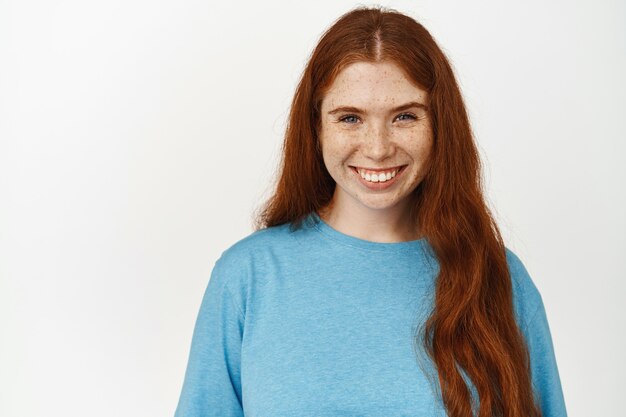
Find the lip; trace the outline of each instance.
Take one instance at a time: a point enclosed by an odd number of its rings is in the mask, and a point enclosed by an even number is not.
[[[368,189],[375,191],[380,191],[385,190],[391,187],[396,183],[398,178],[401,177],[404,172],[407,165],[402,165],[396,175],[391,179],[382,183],[378,182],[378,183],[369,182],[361,177],[356,167],[352,166],[350,168],[355,174],[359,182]],[[394,168],[383,170],[380,171],[392,170],[396,168]]]
[[[397,169],[405,167],[407,165],[400,165],[398,166],[391,167],[385,168],[370,168],[358,166],[350,166],[350,167],[358,169],[363,169],[368,171],[381,172],[391,171]]]

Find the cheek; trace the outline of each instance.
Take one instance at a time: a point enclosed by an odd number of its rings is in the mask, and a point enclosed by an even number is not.
[[[336,129],[328,128],[324,128],[320,135],[320,142],[325,160],[334,160],[336,161],[341,160],[349,154],[356,141],[344,132]]]
[[[424,159],[427,159],[430,155],[432,151],[432,147],[433,141],[429,138],[422,138],[417,144],[414,151]]]
[[[402,138],[403,147],[411,156],[415,161],[422,161],[429,158],[432,150],[433,144],[432,134],[427,130],[418,130],[407,135]]]
[[[326,130],[320,133],[320,143],[322,154],[323,159],[327,169],[331,171],[333,166],[336,165],[336,160],[338,156],[336,139],[330,131]]]
[[[420,143],[420,145],[416,151],[419,156],[419,159],[422,165],[422,169],[425,173],[429,171],[432,163],[433,151],[433,147],[434,141],[433,143],[432,137],[430,137]]]

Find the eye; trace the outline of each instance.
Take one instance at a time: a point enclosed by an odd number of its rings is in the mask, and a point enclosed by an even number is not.
[[[355,115],[347,115],[340,118],[339,121],[348,123],[349,124],[353,124],[357,122],[359,118]]]
[[[399,115],[398,115],[396,119],[403,121],[408,120],[416,120],[417,118],[414,114],[410,113],[403,113]]]

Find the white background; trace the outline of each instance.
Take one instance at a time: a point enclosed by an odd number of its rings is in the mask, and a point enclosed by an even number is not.
[[[336,0],[308,2],[281,1],[216,3],[206,0],[0,1],[0,416],[172,416],[178,400],[197,311],[214,262],[223,250],[252,231],[252,212],[269,193],[292,93],[308,56],[323,29],[357,3]],[[623,412],[626,336],[625,145],[626,6],[618,1],[542,1],[507,2],[495,1],[399,1],[382,3],[414,16],[432,32],[454,65],[465,96],[485,166],[486,193],[508,245],[522,259],[543,296],[550,323],[569,416],[616,416]]]

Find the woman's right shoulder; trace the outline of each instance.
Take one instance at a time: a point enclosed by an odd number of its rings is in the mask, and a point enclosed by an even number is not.
[[[285,264],[286,260],[297,258],[297,254],[302,248],[296,237],[296,233],[290,230],[290,224],[288,223],[255,231],[233,243],[224,250],[214,264],[208,287],[214,291],[220,293],[227,291],[234,303],[245,316],[253,297],[258,297],[262,293],[261,289],[265,286],[275,270]]]
[[[267,268],[267,264],[289,251],[293,251],[296,240],[289,228],[289,224],[284,224],[255,231],[231,244],[224,249],[216,261],[211,278],[220,280],[229,281],[227,286],[245,286],[246,282],[260,277]]]
[[[233,263],[244,261],[252,257],[259,257],[269,250],[278,250],[284,246],[288,246],[293,243],[294,239],[290,231],[288,223],[282,225],[274,226],[257,230],[238,240],[226,247],[221,254],[219,260]]]

